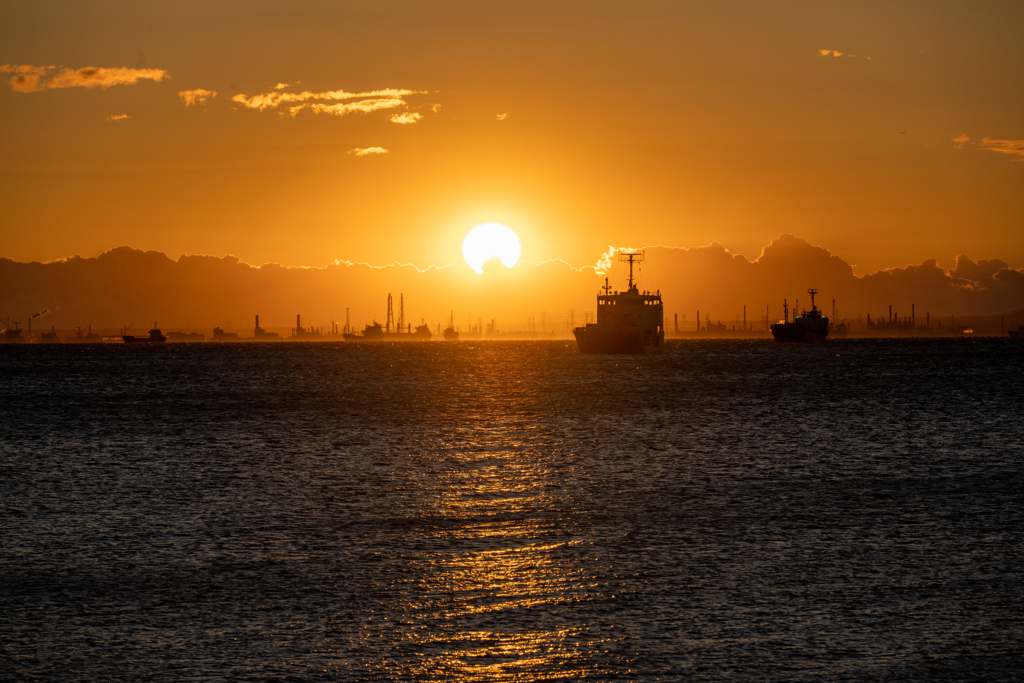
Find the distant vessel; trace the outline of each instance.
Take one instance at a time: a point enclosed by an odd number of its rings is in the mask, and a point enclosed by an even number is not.
[[[19,328],[20,322],[14,322],[13,325],[14,325],[13,329],[9,326],[12,324],[8,321],[6,329],[0,331],[0,343],[23,343],[27,341],[22,335],[23,331]]]
[[[454,327],[454,317],[452,312],[449,326],[443,331],[444,341],[459,341],[459,333]]]
[[[212,340],[217,342],[232,341],[238,341],[238,333],[226,332],[221,327],[215,327],[212,332]]]
[[[378,323],[375,320],[372,325],[366,325],[363,333],[344,333],[343,338],[347,341],[381,341],[384,337],[383,327]]]
[[[1008,330],[1009,337],[1014,338],[1024,338],[1024,323],[1015,330]]]
[[[103,339],[101,335],[92,333],[91,328],[91,325],[88,326],[88,333],[84,334],[79,326],[77,329],[75,337],[67,337],[65,341],[73,343],[100,343]]]
[[[202,333],[168,332],[166,335],[168,342],[189,342],[187,343],[201,342],[205,342],[205,335]]]
[[[629,262],[629,274],[628,287],[625,292],[612,291],[607,280],[597,297],[597,322],[572,329],[581,354],[641,354],[661,350],[664,345],[664,315],[660,289],[657,293],[640,292],[633,279],[633,265],[643,260],[643,253],[627,253],[619,255],[619,260]]]
[[[61,341],[55,331],[55,326],[51,326],[51,332],[47,333],[43,332],[40,338],[40,342],[45,343],[58,343]]]
[[[832,304],[832,315],[831,319],[833,323],[830,328],[830,334],[833,338],[846,339],[848,335],[849,329],[848,325],[844,322],[839,322],[837,325],[834,321],[839,320],[840,317],[837,313],[835,304],[835,300],[833,297]]]
[[[793,323],[788,321],[788,305],[784,300],[784,320],[772,325],[771,330],[775,341],[784,342],[823,342],[829,334],[829,319],[821,314],[814,304],[814,296],[818,293],[818,289],[808,289],[812,303],[812,311],[805,311],[798,316],[795,310]]]
[[[400,294],[400,307],[397,325],[394,320],[392,295],[388,293],[386,325],[383,334],[384,341],[429,341],[432,337],[429,326],[424,323],[416,327],[414,332],[411,323],[405,323],[404,306],[404,294]]]
[[[432,335],[428,325],[424,323],[414,328],[409,323],[405,332],[398,330],[394,332],[384,332],[383,337],[384,341],[431,341]]]
[[[154,328],[149,331],[149,337],[138,337],[127,335],[127,329],[126,327],[121,337],[124,343],[162,343],[167,340],[154,322]]]

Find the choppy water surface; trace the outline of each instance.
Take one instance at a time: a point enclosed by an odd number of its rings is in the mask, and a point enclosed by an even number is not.
[[[1024,668],[1024,345],[1001,339],[839,342],[787,347],[769,342],[684,342],[655,357],[585,357],[565,343],[170,345],[154,348],[38,345],[0,348],[0,676],[18,680],[365,679],[503,681],[591,678],[595,680],[735,679],[1015,679]]]

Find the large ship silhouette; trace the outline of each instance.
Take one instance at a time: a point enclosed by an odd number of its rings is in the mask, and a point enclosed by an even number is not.
[[[814,303],[814,296],[818,293],[818,289],[807,289],[811,297],[812,309],[799,315],[794,311],[793,323],[788,320],[788,304],[784,299],[784,320],[771,325],[771,331],[776,342],[822,342],[827,338],[830,329],[829,318],[824,316]]]
[[[619,254],[619,260],[629,263],[628,289],[624,292],[612,291],[607,278],[597,297],[597,321],[573,329],[579,352],[585,354],[640,354],[662,350],[664,343],[664,320],[663,305],[660,293],[640,292],[633,278],[633,266],[643,261],[643,253],[631,252]]]

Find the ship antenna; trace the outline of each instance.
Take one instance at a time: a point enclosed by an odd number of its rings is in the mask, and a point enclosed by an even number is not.
[[[633,291],[634,287],[633,268],[634,262],[638,263],[644,261],[644,252],[629,252],[625,253],[619,254],[619,261],[628,261],[629,265],[629,272],[628,289]]]
[[[807,290],[811,297],[812,303],[812,311],[816,310],[816,307],[814,301],[814,296],[818,293],[818,289],[809,289]]]

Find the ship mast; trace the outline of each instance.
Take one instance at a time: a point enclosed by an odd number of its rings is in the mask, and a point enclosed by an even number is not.
[[[818,293],[818,289],[809,289],[807,290],[811,297],[812,305],[812,311],[813,311],[817,310],[814,301],[814,296]]]
[[[619,261],[628,261],[629,265],[629,271],[628,290],[634,290],[635,288],[633,274],[633,268],[634,262],[638,263],[644,261],[644,252],[628,252],[619,254]]]

